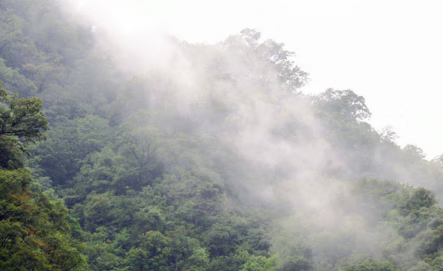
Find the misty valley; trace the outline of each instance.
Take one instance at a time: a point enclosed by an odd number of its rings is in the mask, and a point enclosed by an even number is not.
[[[77,13],[68,0],[0,0],[0,270],[81,270],[126,271],[147,270],[170,271],[324,271],[328,270],[355,271],[443,271],[443,155],[428,160],[422,149],[414,145],[399,146],[394,129],[376,130],[369,122],[372,113],[357,90],[331,88],[317,94],[305,94],[302,87],[309,83],[309,74],[297,65],[297,57],[279,41],[263,38],[259,31],[246,28],[215,44],[191,43],[159,33],[121,32]]]

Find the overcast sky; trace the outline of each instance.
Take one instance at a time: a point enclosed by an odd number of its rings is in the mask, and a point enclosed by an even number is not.
[[[443,0],[376,0],[294,0],[290,1],[228,0],[221,1],[181,0],[108,0],[103,3],[118,3],[113,12],[116,19],[126,18],[127,25],[138,20],[137,15],[149,19],[152,25],[187,41],[209,43],[219,41],[244,28],[253,28],[261,32],[265,38],[270,38],[285,43],[287,49],[296,53],[296,63],[309,73],[311,81],[302,91],[309,93],[317,93],[331,87],[337,89],[351,89],[364,97],[373,115],[370,122],[378,129],[391,125],[400,137],[398,141],[401,145],[414,144],[422,148],[430,159],[443,153],[443,108],[441,99],[443,91]]]

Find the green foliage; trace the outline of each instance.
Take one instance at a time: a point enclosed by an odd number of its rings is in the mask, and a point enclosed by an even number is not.
[[[84,159],[90,154],[100,150],[104,147],[106,140],[112,135],[107,121],[97,116],[87,115],[83,118],[78,118],[71,121],[65,121],[59,126],[55,127],[48,133],[49,139],[45,142],[41,143],[34,155],[39,156],[41,169],[55,182],[61,184],[72,179],[82,166],[82,159]]]
[[[27,143],[33,143],[46,138],[44,132],[48,129],[48,123],[42,111],[42,101],[38,98],[19,98],[17,93],[10,97],[5,89],[3,89],[0,82],[0,150],[2,154],[0,158],[0,168],[11,169],[23,167],[22,153],[27,151],[26,146]]]
[[[345,268],[344,270],[347,271],[395,271],[397,270],[392,263],[384,261],[378,261],[373,259],[369,259],[359,264],[353,265]]]
[[[44,131],[48,129],[48,123],[42,111],[42,103],[40,99],[36,98],[19,98],[17,94],[10,97],[0,84],[0,137],[9,136],[15,136],[24,141],[25,142],[34,142],[45,138]]]
[[[437,203],[437,199],[435,197],[434,193],[430,191],[423,188],[418,188],[414,190],[413,190],[411,195],[409,197],[405,198],[405,201],[400,203],[399,210],[405,210],[403,211],[408,213],[415,210],[419,210],[423,208],[429,208],[433,206]]]
[[[0,86],[0,147],[1,152],[0,177],[0,264],[0,269],[5,270],[83,270],[87,269],[86,259],[81,253],[84,247],[69,236],[70,229],[67,222],[68,214],[61,201],[51,201],[48,197],[41,193],[31,191],[30,186],[32,178],[30,169],[23,167],[22,158],[23,153],[26,149],[24,144],[41,140],[45,138],[44,131],[49,127],[44,115],[41,111],[42,105],[41,100],[37,98],[19,98],[17,94],[9,98],[8,93]]]
[[[85,225],[86,229],[93,230],[100,226],[106,225],[108,221],[112,219],[112,206],[108,195],[104,194],[99,195],[90,195],[86,204],[84,213],[85,221]]]
[[[312,249],[306,242],[301,234],[299,227],[292,227],[292,218],[291,218],[283,223],[283,228],[278,229],[278,233],[275,234],[271,250],[275,256],[275,260],[276,270],[288,271],[297,270],[301,270],[305,271],[314,270],[313,253]]]
[[[328,90],[313,97],[298,92],[307,81],[307,74],[296,65],[293,53],[286,50],[284,44],[271,40],[261,41],[261,33],[248,28],[216,45],[189,44],[176,41],[171,42],[199,76],[198,87],[163,71],[152,71],[129,78],[119,70],[113,56],[97,49],[102,37],[90,32],[89,21],[80,26],[61,11],[58,0],[0,0],[0,79],[14,95],[0,88],[0,269],[13,270],[234,270],[252,271],[291,270],[442,270],[443,210],[436,204],[443,194],[443,169],[440,156],[429,163],[421,149],[412,145],[398,147],[393,131],[378,132],[367,122],[371,115],[364,98],[349,90]],[[236,143],[247,144],[263,136],[269,137],[270,145],[247,147],[259,150],[282,145],[283,149],[301,145],[325,145],[328,153],[308,153],[302,151],[290,160],[300,161],[301,166],[288,172],[285,161],[275,162],[275,157],[246,157]],[[284,188],[305,178],[320,193],[333,182],[345,191],[332,200],[325,195],[324,211],[306,208],[312,201],[301,184],[294,195],[279,197]],[[310,172],[304,168],[304,162],[326,155],[331,160]],[[300,106],[311,119],[307,121],[288,107]],[[48,125],[43,109],[51,124],[46,140],[31,148],[29,143],[44,140]],[[415,184],[418,188],[382,180],[387,178]],[[268,107],[277,113],[275,119],[266,120]],[[22,155],[27,149],[33,157],[27,162]],[[246,124],[252,133],[240,134]]]
[[[29,191],[29,184],[31,180],[30,170],[25,169],[0,170],[0,184],[3,189],[0,198],[1,211],[0,216],[0,268],[7,270],[61,270],[84,270],[87,266],[85,257],[80,253],[83,249],[82,245],[72,239],[69,235],[70,230],[66,220],[68,215],[67,211],[60,202],[52,202],[44,195]]]
[[[279,83],[284,90],[291,92],[295,92],[307,82],[307,73],[303,71],[297,66],[295,64],[292,57],[295,53],[285,50],[283,43],[278,43],[270,39],[260,43],[261,34],[255,30],[249,29],[244,29],[237,35],[230,36],[222,45],[224,47],[228,49],[227,51],[243,60],[248,61],[245,68],[250,69],[249,72],[251,77],[263,84],[269,84],[266,82],[275,79],[273,78],[269,78],[269,75],[259,76],[261,71],[260,68],[254,70],[254,64],[259,63],[263,61],[269,65],[276,69],[276,73]]]
[[[329,89],[315,97],[315,103],[320,107],[322,111],[328,112],[336,115],[336,119],[343,122],[362,121],[370,118],[371,114],[365,103],[365,99],[361,96],[356,95],[353,91],[349,90],[343,90],[345,91]]]
[[[240,270],[243,271],[270,271],[275,270],[275,259],[271,258],[267,258],[263,256],[251,256],[249,260],[244,264],[243,269]]]

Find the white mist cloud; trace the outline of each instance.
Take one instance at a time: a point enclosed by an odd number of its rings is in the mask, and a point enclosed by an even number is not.
[[[317,93],[331,87],[338,89],[351,89],[364,96],[373,114],[372,122],[378,130],[391,124],[399,135],[401,144],[416,144],[423,148],[430,158],[443,152],[443,130],[438,127],[443,121],[443,116],[438,108],[443,85],[439,75],[443,72],[443,37],[438,34],[443,23],[443,2],[437,0],[417,1],[355,1],[350,0],[330,1],[325,0],[267,1],[212,1],[192,0],[188,1],[168,0],[159,1],[149,0],[72,0],[78,10],[90,14],[94,23],[124,35],[143,35],[152,42],[160,35],[168,33],[191,42],[216,42],[246,27],[254,28],[280,41],[284,41],[289,49],[296,52],[300,66],[310,73],[311,82],[303,91]],[[164,43],[150,44],[153,58],[160,53]],[[147,46],[142,43],[139,47]]]
[[[312,222],[319,230],[328,231],[358,225],[359,233],[369,232],[364,215],[342,219],[349,214],[332,203],[341,197],[350,197],[347,184],[325,177],[320,173],[329,167],[345,169],[347,160],[331,150],[321,125],[306,100],[292,100],[289,93],[281,94],[273,70],[258,61],[254,67],[269,79],[268,94],[259,95],[251,92],[265,88],[262,83],[251,80],[239,80],[233,84],[214,85],[199,67],[213,56],[202,51],[197,61],[190,60],[170,40],[169,33],[190,41],[211,42],[219,41],[245,27],[255,28],[288,43],[290,49],[297,51],[305,69],[312,74],[312,86],[307,89],[311,92],[323,91],[326,87],[350,88],[366,96],[377,125],[392,124],[396,129],[396,117],[399,100],[407,106],[413,106],[411,100],[418,95],[407,96],[411,86],[415,89],[421,87],[418,83],[423,76],[420,66],[432,63],[410,55],[407,45],[412,41],[403,27],[404,22],[414,34],[418,31],[407,18],[416,7],[410,3],[400,6],[396,5],[368,4],[358,1],[275,1],[271,2],[239,1],[212,2],[206,1],[170,1],[112,0],[78,1],[72,0],[71,7],[80,19],[88,21],[96,27],[96,35],[106,37],[110,44],[110,52],[124,72],[136,75],[154,71],[168,75],[170,88],[180,100],[179,111],[185,114],[192,109],[192,104],[212,90],[211,95],[220,95],[228,108],[234,112],[225,125],[229,128],[221,132],[223,136],[247,160],[270,170],[281,167],[287,179],[283,183],[270,185],[271,179],[249,185],[249,192],[258,194],[266,202],[284,199],[291,203],[295,211],[313,215]],[[274,133],[276,126],[294,118],[307,130],[294,138],[277,138]],[[248,69],[234,57],[222,54],[221,59],[229,72],[241,73]],[[371,232],[378,237],[370,240],[358,239],[361,246],[373,247],[375,241],[385,234]],[[399,8],[406,8],[396,22],[388,23],[389,17]],[[426,105],[418,99],[413,100],[423,109]],[[385,117],[381,117],[378,108],[384,108]],[[360,19],[363,7],[368,9]],[[425,39],[429,36],[423,34],[417,38]],[[366,210],[358,210],[363,214],[371,214]],[[427,15],[419,9],[416,14]],[[400,35],[395,40],[391,35]],[[422,52],[427,58],[432,55]],[[418,107],[414,113],[420,115]],[[400,130],[400,136],[407,130]],[[279,104],[278,111],[274,104]]]

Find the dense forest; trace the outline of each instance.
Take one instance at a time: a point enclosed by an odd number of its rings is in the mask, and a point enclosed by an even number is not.
[[[138,50],[126,51],[113,42],[112,34],[67,14],[61,0],[0,0],[0,171],[0,270],[184,270],[251,271],[342,270],[346,271],[443,270],[443,210],[439,204],[443,198],[443,156],[428,161],[419,147],[413,145],[399,146],[391,129],[377,131],[369,123],[371,114],[363,98],[351,90],[328,89],[317,95],[303,94],[303,86],[309,83],[309,74],[298,67],[293,53],[286,50],[283,43],[264,38],[255,30],[245,29],[216,44],[192,44],[170,37],[164,38],[168,45],[163,56],[143,57]]]

